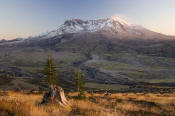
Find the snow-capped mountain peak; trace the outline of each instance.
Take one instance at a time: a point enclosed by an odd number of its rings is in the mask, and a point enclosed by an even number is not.
[[[110,35],[116,38],[145,38],[143,39],[152,38],[160,38],[160,34],[153,32],[148,30],[143,27],[136,25],[130,24],[119,17],[113,16],[112,17],[103,19],[91,20],[72,19],[70,20],[65,21],[63,24],[58,27],[58,29],[48,32],[43,34],[25,39],[25,41],[40,40],[44,39],[48,39],[59,36],[65,34],[85,33],[98,32]]]
[[[80,34],[87,33],[92,33],[97,32],[106,36],[109,36],[110,38],[131,39],[151,39],[160,38],[158,39],[167,38],[171,38],[164,35],[148,30],[141,26],[133,24],[130,24],[119,17],[113,16],[112,17],[103,19],[91,20],[72,19],[66,21],[55,30],[42,34],[24,39],[12,41],[0,41],[0,45],[9,44],[19,43],[24,42],[30,42],[34,40],[39,41],[45,39],[51,39],[54,37],[55,37],[66,34],[71,34],[82,33]]]
[[[122,19],[121,18],[112,16],[112,17],[106,19],[90,20],[86,20],[86,21],[79,19],[74,19],[65,21],[63,25],[62,25],[56,30],[54,30],[45,35],[44,34],[44,38],[53,37],[58,35],[72,33],[89,32],[104,31],[113,30],[115,32],[119,32],[126,31],[126,30],[130,25],[131,27],[131,25]]]

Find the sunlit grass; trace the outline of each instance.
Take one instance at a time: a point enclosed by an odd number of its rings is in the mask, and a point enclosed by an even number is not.
[[[135,93],[122,93],[110,94],[106,97],[105,93],[85,93],[86,97],[87,98],[83,100],[79,100],[74,98],[77,94],[78,93],[68,93],[67,98],[68,96],[69,102],[69,106],[62,106],[58,104],[53,104],[42,105],[40,104],[42,99],[43,94],[39,93],[40,94],[30,94],[22,92],[17,92],[9,91],[5,93],[4,92],[0,92],[0,116],[174,116],[175,112],[175,95],[173,94],[158,94],[146,93],[148,94],[139,93],[133,94]]]

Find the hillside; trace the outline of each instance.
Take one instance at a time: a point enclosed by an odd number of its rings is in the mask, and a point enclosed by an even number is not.
[[[59,79],[65,83],[69,85],[73,79],[74,70],[78,67],[85,71],[87,76],[86,81],[91,83],[110,84],[131,85],[135,85],[141,83],[158,83],[170,84],[175,83],[175,61],[174,63],[175,57],[175,37],[165,35],[154,32],[137,25],[133,25],[129,24],[118,18],[115,17],[111,18],[85,21],[78,19],[73,19],[67,21],[57,29],[47,33],[43,35],[32,37],[25,39],[17,39],[9,41],[0,41],[0,74],[8,74],[17,77],[27,77],[38,78],[42,77],[42,69],[46,58],[48,54],[52,54],[55,60],[56,65],[58,70]],[[64,75],[63,73],[67,74],[69,75]]]

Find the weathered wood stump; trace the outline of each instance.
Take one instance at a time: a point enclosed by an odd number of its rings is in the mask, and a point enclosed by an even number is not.
[[[51,86],[49,91],[47,94],[46,92],[44,96],[41,104],[50,103],[58,103],[62,105],[68,105],[68,102],[65,96],[64,91],[60,86]]]

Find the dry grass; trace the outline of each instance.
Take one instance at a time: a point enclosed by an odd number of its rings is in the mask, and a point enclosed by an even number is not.
[[[0,116],[175,116],[175,95],[171,94],[153,94],[149,93],[145,94],[139,93],[135,94],[131,93],[124,93],[112,94],[108,96],[104,96],[104,94],[90,94],[86,93],[87,100],[78,100],[73,98],[78,94],[76,93],[70,93],[68,94],[70,105],[65,107],[61,106],[57,104],[53,104],[41,105],[40,103],[42,99],[43,94],[29,94],[22,92],[17,92],[9,91],[5,93],[1,92],[0,93]]]

